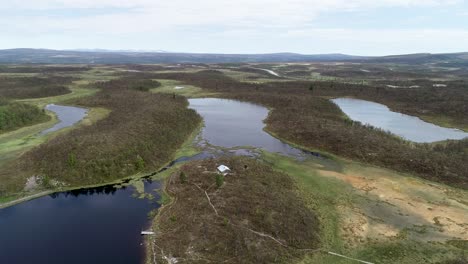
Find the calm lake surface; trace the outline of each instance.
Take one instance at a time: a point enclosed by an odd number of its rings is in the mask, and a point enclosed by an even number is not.
[[[451,139],[459,140],[468,137],[468,133],[461,130],[441,127],[424,121],[416,117],[403,114],[391,111],[387,106],[377,103],[363,100],[347,98],[339,98],[331,100],[341,108],[341,110],[353,120],[376,127],[389,131],[408,140],[420,143],[427,143]]]
[[[46,196],[0,210],[0,263],[22,264],[27,263],[47,264],[64,263],[78,264],[125,263],[142,263],[144,259],[143,239],[140,235],[141,231],[147,229],[150,222],[148,215],[152,210],[159,208],[159,196],[155,189],[160,189],[160,183],[144,180],[145,192],[153,195],[154,199],[140,199],[135,197],[137,193],[132,186],[118,189],[111,186],[85,189]],[[228,148],[250,146],[297,157],[302,156],[308,153],[291,147],[263,131],[264,121],[268,114],[268,109],[253,104],[221,99],[190,99],[190,107],[196,110],[204,117],[205,123],[201,136],[212,145]],[[206,146],[203,152],[191,157],[182,157],[172,162],[169,166],[181,162],[215,157],[221,155],[235,155],[252,156],[252,151],[243,148],[226,150]],[[66,115],[60,120],[68,120],[68,125],[77,122],[86,115],[86,110],[78,108],[70,112],[74,121]],[[50,110],[65,109],[59,106],[51,106]],[[65,112],[58,110],[59,117]]]
[[[51,128],[47,129],[41,132],[40,134],[43,135],[71,126],[82,120],[87,114],[87,109],[77,107],[56,105],[54,104],[50,104],[45,107],[45,109],[54,112],[57,116],[60,122],[56,124]]]
[[[231,100],[212,98],[205,98],[201,99],[190,99],[190,108],[195,109],[203,118],[205,123],[205,127],[202,132],[203,138],[213,145],[229,148],[247,146],[261,148],[270,152],[275,152],[292,156],[297,156],[305,154],[301,150],[294,148],[271,136],[263,130],[264,126],[263,120],[267,118],[269,110],[261,106],[253,104]]]
[[[134,188],[117,189],[111,186],[62,193],[43,197],[4,209],[0,209],[0,263],[20,264],[25,263],[45,263],[50,264],[74,263],[78,264],[89,263],[141,263],[143,258],[144,250],[140,233],[148,223],[148,212],[159,207],[155,202],[159,198],[158,194],[153,190],[160,187],[158,182],[145,182],[145,189],[157,198],[152,201],[132,197],[135,193]]]

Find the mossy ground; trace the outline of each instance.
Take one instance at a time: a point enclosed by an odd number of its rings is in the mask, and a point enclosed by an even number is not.
[[[338,171],[333,167],[328,167],[314,160],[299,162],[283,156],[264,152],[263,159],[276,169],[286,173],[294,179],[302,196],[311,210],[316,212],[321,224],[321,239],[323,251],[329,251],[376,263],[438,263],[442,261],[459,258],[463,253],[463,249],[458,248],[446,242],[457,238],[468,240],[466,232],[452,231],[459,225],[463,225],[463,215],[468,214],[468,207],[457,201],[468,199],[466,191],[432,183],[405,175],[400,175],[394,172],[339,159],[334,162],[341,162],[343,170]],[[423,229],[414,227],[424,217],[431,219],[439,214],[445,215],[434,210],[404,211],[404,205],[409,201],[420,201],[419,207],[428,206],[434,207],[435,203],[450,192],[457,193],[446,198],[451,201],[442,207],[454,223],[449,227],[449,221],[444,222],[444,230],[436,229],[436,223],[428,223]],[[317,254],[311,254],[305,257],[300,263],[356,263],[352,261],[344,259],[321,252]],[[394,226],[395,222],[403,221],[408,220],[407,226]],[[399,204],[394,201],[400,200],[400,195],[408,195],[405,201]],[[372,208],[376,203],[383,212],[372,212]],[[393,190],[397,186],[409,186],[407,190]],[[397,207],[404,215],[396,213],[389,213]],[[392,181],[392,184],[386,185],[385,181]],[[384,198],[373,193],[381,193]],[[381,180],[383,184],[374,184]],[[396,233],[387,233],[390,229]],[[449,191],[440,192],[442,188]],[[417,188],[421,193],[414,192]]]

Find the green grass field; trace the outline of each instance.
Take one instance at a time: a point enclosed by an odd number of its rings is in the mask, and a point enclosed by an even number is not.
[[[151,92],[158,93],[164,93],[180,95],[184,96],[188,98],[211,97],[216,96],[216,94],[214,93],[206,92],[201,89],[201,88],[194,86],[190,85],[186,85],[180,81],[155,79],[155,81],[161,82],[161,86],[157,88],[151,89]],[[181,89],[174,89],[177,87],[184,87]]]

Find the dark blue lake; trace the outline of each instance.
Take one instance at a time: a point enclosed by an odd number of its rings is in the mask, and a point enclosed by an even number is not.
[[[110,186],[62,193],[43,197],[0,210],[0,263],[4,264],[37,263],[59,264],[86,263],[141,263],[144,256],[144,250],[140,233],[149,223],[148,212],[159,207],[156,202],[159,198],[158,194],[153,190],[160,187],[158,182],[145,182],[145,189],[155,197],[153,200],[134,198],[135,192],[133,187],[117,189]]]

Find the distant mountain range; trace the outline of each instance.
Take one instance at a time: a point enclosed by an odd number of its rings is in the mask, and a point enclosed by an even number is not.
[[[292,53],[250,54],[223,54],[181,53],[169,52],[158,50],[151,51],[141,50],[106,50],[100,49],[78,50],[59,50],[37,49],[8,49],[4,50],[0,50],[0,63],[7,64],[35,63],[56,64],[112,64],[133,63],[138,64],[175,63],[258,63],[281,62],[339,62],[343,61],[364,62],[389,63],[405,63],[409,64],[442,63],[458,66],[468,66],[468,53],[434,54],[427,53],[377,57],[354,56],[342,54],[329,54],[307,55]]]

